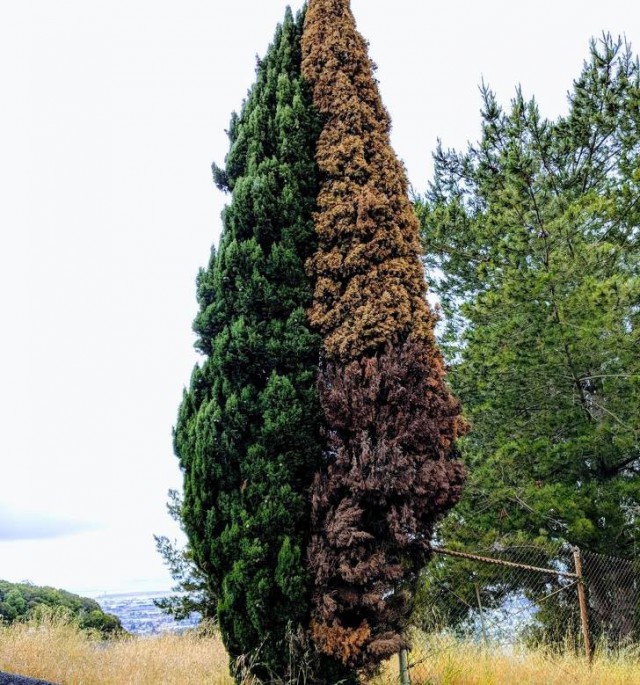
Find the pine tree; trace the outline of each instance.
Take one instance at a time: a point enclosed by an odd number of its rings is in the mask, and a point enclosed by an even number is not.
[[[452,368],[451,380],[469,415],[474,430],[461,444],[471,475],[464,499],[439,533],[448,542],[474,549],[524,540],[552,545],[564,542],[607,555],[634,557],[640,533],[640,253],[640,65],[627,46],[607,36],[591,46],[591,53],[569,96],[569,112],[552,122],[542,117],[534,100],[527,101],[519,90],[506,112],[489,89],[483,91],[483,132],[481,140],[464,151],[438,150],[435,179],[421,211],[428,263],[441,271],[438,290],[446,316],[445,349]],[[615,604],[600,601],[592,590],[592,629],[598,620],[609,623]],[[491,607],[492,584],[488,583],[483,605]],[[626,599],[622,589],[616,601],[623,612]],[[617,625],[629,624],[619,615]]]
[[[290,636],[308,624],[310,578],[304,563],[310,523],[309,487],[321,453],[319,432],[320,410],[315,379],[321,339],[310,331],[305,312],[313,294],[303,265],[315,248],[313,216],[317,194],[317,169],[313,158],[319,125],[300,75],[302,16],[295,20],[289,10],[265,58],[258,65],[257,80],[239,115],[233,115],[229,131],[230,148],[224,169],[213,166],[217,186],[233,195],[223,214],[224,228],[218,250],[198,277],[199,313],[193,325],[204,361],[195,368],[181,405],[175,435],[175,450],[184,474],[184,500],[181,516],[189,541],[189,556],[208,582],[207,595],[215,599],[217,617],[237,678],[243,656],[261,680],[285,674],[290,663]]]
[[[307,266],[315,285],[310,321],[323,338],[319,376],[319,389],[326,427],[326,454],[313,486],[313,534],[308,557],[315,580],[312,635],[321,650],[355,667],[372,667],[407,644],[402,635],[418,574],[429,558],[433,525],[460,497],[464,471],[455,457],[455,439],[463,428],[459,406],[445,386],[443,363],[434,338],[435,317],[427,305],[420,253],[419,226],[408,198],[406,174],[389,143],[390,120],[379,95],[365,41],[357,31],[348,0],[310,0],[303,35],[303,74],[313,89],[313,101],[323,119],[317,154],[321,182],[315,219],[319,247]]]

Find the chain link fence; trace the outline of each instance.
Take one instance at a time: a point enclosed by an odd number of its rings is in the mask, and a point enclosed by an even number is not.
[[[514,654],[520,649],[543,647],[548,654],[570,651],[583,654],[586,661],[592,658],[594,648],[613,650],[640,643],[640,560],[626,560],[592,553],[565,546],[519,544],[471,552],[457,550],[437,549],[435,557],[425,573],[418,593],[414,615],[413,651],[407,656],[402,654],[400,683],[421,682],[422,673],[426,673],[430,651],[466,641],[507,654]]]
[[[591,634],[612,647],[617,647],[640,642],[640,559],[626,560],[583,551],[583,566],[584,582],[588,600],[588,615]]]

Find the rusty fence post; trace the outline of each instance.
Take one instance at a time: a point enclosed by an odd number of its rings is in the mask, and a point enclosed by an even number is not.
[[[578,597],[580,609],[581,622],[586,656],[589,663],[591,664],[593,659],[593,650],[591,642],[589,627],[588,607],[586,597],[582,566],[582,557],[580,549],[574,546],[573,550],[575,569],[577,580]]]
[[[411,685],[411,681],[409,672],[408,653],[408,649],[402,649],[399,653],[400,677],[400,681],[401,685]]]

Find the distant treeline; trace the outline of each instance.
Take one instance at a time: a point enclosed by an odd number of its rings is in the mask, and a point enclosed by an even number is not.
[[[40,611],[47,608],[54,609],[61,608],[68,611],[77,621],[81,628],[97,630],[104,634],[124,633],[120,620],[116,616],[103,612],[100,606],[96,601],[62,590],[49,587],[41,587],[26,583],[15,584],[0,580],[0,623],[9,623],[33,617]]]

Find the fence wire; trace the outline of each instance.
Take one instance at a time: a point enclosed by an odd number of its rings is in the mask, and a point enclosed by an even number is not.
[[[576,570],[576,550],[568,546],[520,544],[472,551],[438,550],[422,579],[414,613],[413,651],[410,656],[410,668],[415,678],[428,664],[430,651],[446,649],[446,645],[459,645],[461,639],[505,654],[528,648],[544,647],[548,654],[573,650],[588,657],[590,643],[601,648],[614,649],[640,643],[640,560],[625,560],[577,550],[581,563]],[[583,611],[581,616],[580,589],[582,583]]]
[[[640,559],[628,560],[586,552],[582,552],[584,581],[588,602],[589,620],[591,633],[598,639],[603,640],[612,647],[623,646],[640,642]]]

